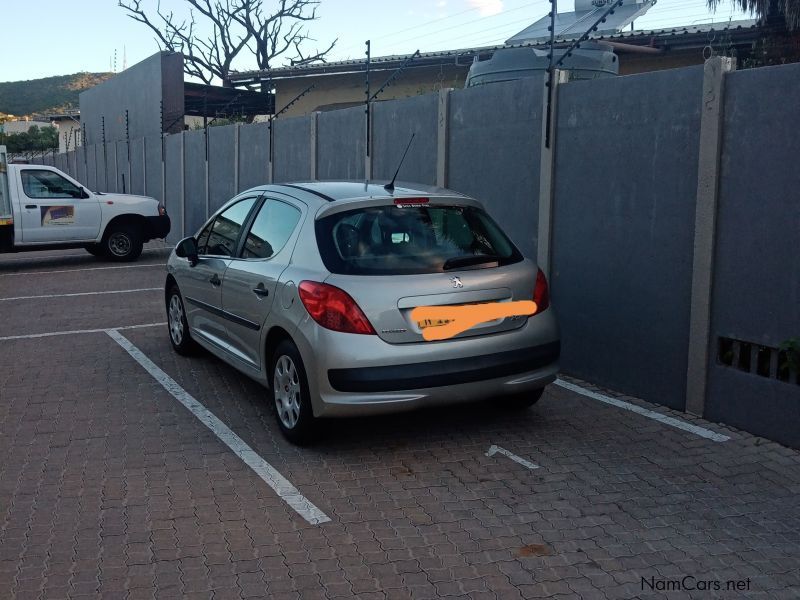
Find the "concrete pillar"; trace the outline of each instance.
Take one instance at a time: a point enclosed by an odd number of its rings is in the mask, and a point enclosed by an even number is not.
[[[318,155],[317,144],[318,122],[319,112],[312,112],[310,120],[310,177],[313,181],[318,179],[317,161]]]
[[[691,297],[686,400],[686,411],[702,416],[704,411],[707,383],[710,343],[710,327],[714,253],[720,170],[720,158],[723,134],[722,125],[724,106],[724,89],[725,75],[735,69],[734,59],[725,57],[711,57],[704,65],[696,205]]]
[[[239,144],[240,136],[240,124],[236,123],[234,126],[234,195],[239,193],[239,162],[240,142]]]
[[[548,90],[547,85],[543,86],[540,144],[541,153],[540,160],[540,180],[538,210],[537,263],[539,267],[549,279],[551,271],[552,231],[553,221],[552,217],[554,194],[554,171],[556,144],[558,87],[568,81],[568,72],[561,70],[556,70],[553,79],[553,86],[550,127],[550,148],[546,147],[545,142],[547,135],[547,112]]]
[[[147,195],[147,138],[142,138],[142,176],[143,180],[142,183],[143,195]]]
[[[268,160],[267,170],[268,182],[270,184],[274,182],[274,171],[273,164],[274,148],[273,148],[275,137],[275,121],[274,119],[269,122],[269,137]]]
[[[447,187],[448,183],[448,166],[449,158],[448,153],[449,117],[450,95],[451,89],[440,89],[438,97],[438,116],[437,155],[436,184],[440,187]]]
[[[187,237],[186,226],[186,196],[185,192],[186,184],[186,175],[185,144],[186,134],[183,130],[180,135],[180,171],[181,175],[180,198],[181,222],[182,229],[181,232],[181,239]]]
[[[367,116],[369,120],[369,125],[367,134],[368,138],[367,142],[368,148],[365,158],[365,180],[372,180],[372,168],[373,162],[372,158],[374,153],[374,104]]]

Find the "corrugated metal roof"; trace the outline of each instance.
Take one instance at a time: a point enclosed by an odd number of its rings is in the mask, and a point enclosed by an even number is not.
[[[590,37],[591,40],[625,41],[630,43],[638,39],[647,40],[650,45],[659,41],[670,44],[679,39],[721,31],[740,32],[748,31],[756,33],[759,28],[757,20],[726,21],[659,29],[650,29],[627,31],[610,34],[598,32]],[[364,72],[366,63],[365,59],[356,59],[323,63],[274,68],[268,71],[252,71],[235,73],[231,78],[234,82],[257,78],[262,79],[269,78],[276,79],[338,73]],[[474,56],[487,59],[495,50],[512,47],[546,47],[550,40],[536,42],[449,50],[445,51],[423,52],[411,63],[410,67],[442,64],[440,59],[463,60],[463,66],[467,67]],[[371,58],[371,70],[394,70],[410,55],[392,55],[381,57]],[[569,33],[557,38],[556,43],[562,45],[568,44],[580,38],[582,32]]]

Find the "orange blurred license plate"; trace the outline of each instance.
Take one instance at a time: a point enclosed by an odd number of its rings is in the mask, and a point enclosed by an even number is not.
[[[446,319],[427,319],[416,322],[421,330],[431,327],[438,327],[446,325],[452,322],[452,320]]]

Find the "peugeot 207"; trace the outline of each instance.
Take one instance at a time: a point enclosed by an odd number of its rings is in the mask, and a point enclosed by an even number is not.
[[[344,182],[313,182],[262,186],[237,195],[212,216],[196,236],[181,240],[169,258],[165,295],[171,346],[185,355],[197,344],[267,387],[281,431],[293,443],[311,441],[320,418],[374,414],[490,398],[499,406],[529,407],[540,399],[544,387],[556,378],[560,346],[559,333],[544,273],[518,250],[478,201],[449,190],[423,186]]]

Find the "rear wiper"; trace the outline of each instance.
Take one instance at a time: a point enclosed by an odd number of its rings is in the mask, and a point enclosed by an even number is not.
[[[499,257],[495,255],[481,254],[475,255],[464,255],[450,258],[445,261],[443,268],[443,270],[449,270],[455,268],[475,265],[488,263],[499,262]]]

